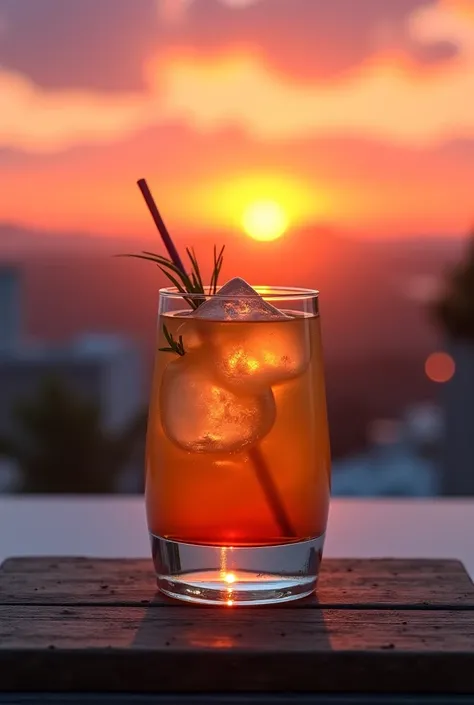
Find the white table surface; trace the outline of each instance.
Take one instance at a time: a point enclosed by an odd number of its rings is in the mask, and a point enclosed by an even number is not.
[[[9,556],[32,555],[75,555],[105,557],[150,557],[150,552],[146,528],[143,498],[137,497],[114,496],[91,498],[67,497],[11,496],[5,495],[0,498],[0,562]],[[332,500],[325,552],[325,557],[389,557],[456,558],[461,560],[474,579],[474,500],[428,499],[424,500],[364,499],[338,499]]]

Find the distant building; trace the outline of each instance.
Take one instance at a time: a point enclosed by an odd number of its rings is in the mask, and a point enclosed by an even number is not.
[[[455,372],[451,379],[440,387],[440,395],[444,416],[443,448],[440,462],[441,486],[442,495],[460,496],[465,495],[474,495],[474,343],[470,341],[454,341],[450,349],[455,365]]]
[[[333,463],[333,477],[332,487],[334,496],[432,496],[438,494],[438,485],[434,462],[427,455],[426,451],[437,436],[439,420],[437,410],[423,406],[410,409],[401,421],[389,420],[381,420],[374,422],[369,432],[370,449],[365,453]]]
[[[19,345],[21,333],[21,305],[20,282],[20,273],[18,269],[12,266],[4,266],[0,265],[0,351],[14,349]]]
[[[17,483],[18,473],[18,469],[14,461],[2,458],[0,458],[0,493],[15,491]]]
[[[21,327],[20,284],[18,271],[12,268],[1,268],[0,276],[0,433],[9,432],[12,426],[12,410],[17,402],[34,396],[45,378],[55,376],[67,383],[72,390],[97,403],[100,407],[103,426],[110,430],[119,430],[142,409],[144,402],[141,355],[134,342],[127,338],[116,335],[91,334],[83,335],[64,345],[34,344],[23,342],[20,335]]]
[[[31,345],[9,350],[0,351],[0,432],[10,431],[12,420],[11,411],[19,400],[32,398],[45,378],[54,376],[64,381],[74,391],[86,398],[98,403],[104,427],[110,430],[117,430],[124,426],[142,407],[144,400],[142,381],[142,365],[139,353],[133,342],[117,336],[87,335],[78,338],[65,346]]]

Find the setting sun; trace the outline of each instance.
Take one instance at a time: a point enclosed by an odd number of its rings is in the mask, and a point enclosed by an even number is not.
[[[262,241],[272,241],[282,236],[285,232],[288,226],[288,217],[284,210],[277,202],[269,200],[253,202],[245,208],[242,217],[242,225],[246,233],[255,240]]]

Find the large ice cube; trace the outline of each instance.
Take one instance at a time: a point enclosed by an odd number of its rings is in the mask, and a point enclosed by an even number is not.
[[[302,374],[309,364],[311,351],[307,321],[303,318],[295,318],[290,320],[280,321],[269,320],[261,323],[254,322],[241,325],[223,325],[212,336],[213,353],[216,375],[227,388],[250,393],[290,380]]]
[[[171,362],[164,371],[160,392],[160,401],[162,425],[167,436],[176,444],[186,450],[196,452],[238,452],[254,444],[269,432],[275,420],[275,406],[273,394],[270,388],[252,395],[237,394],[219,384],[213,373],[213,367],[204,350],[186,354],[180,358]]]
[[[234,278],[222,287],[219,294],[200,306],[193,316],[201,321],[200,335],[203,342],[207,340],[212,350],[216,375],[227,388],[250,393],[293,378],[303,373],[309,363],[310,347],[306,321],[302,318],[288,316],[267,302],[249,285],[243,279]],[[207,320],[226,321],[223,325],[213,325]]]
[[[230,280],[219,290],[218,295],[209,299],[196,310],[194,317],[216,320],[237,320],[286,319],[286,315],[267,302],[243,279],[237,277]]]

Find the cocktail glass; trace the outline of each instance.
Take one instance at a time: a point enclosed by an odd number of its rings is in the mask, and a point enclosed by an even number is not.
[[[149,412],[146,461],[146,496],[147,516],[158,586],[163,593],[186,601],[211,604],[242,605],[284,602],[306,596],[314,590],[321,561],[328,512],[330,485],[330,458],[318,297],[318,291],[297,288],[251,287],[240,279],[233,279],[213,295],[184,294],[171,287],[160,291],[157,348]],[[194,296],[200,298],[198,309],[191,306]]]

